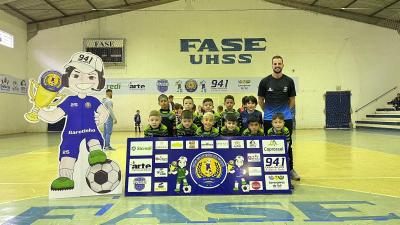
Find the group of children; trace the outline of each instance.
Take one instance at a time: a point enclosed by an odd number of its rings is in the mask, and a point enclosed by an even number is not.
[[[205,98],[202,103],[202,113],[196,113],[193,98],[189,96],[184,97],[183,104],[175,104],[174,111],[169,110],[168,97],[163,94],[158,97],[158,102],[161,108],[160,110],[152,110],[149,115],[149,124],[145,127],[144,132],[145,137],[161,137],[184,136],[217,137],[215,136],[264,136],[262,113],[255,109],[257,105],[257,99],[253,96],[247,96],[243,98],[240,112],[234,109],[235,101],[234,97],[230,95],[225,96],[224,101],[225,110],[221,112],[213,112],[214,104],[212,98]],[[285,135],[290,142],[290,135],[287,128],[284,125],[284,119],[283,114],[277,113],[273,118],[272,123],[273,127],[267,131],[267,135]]]

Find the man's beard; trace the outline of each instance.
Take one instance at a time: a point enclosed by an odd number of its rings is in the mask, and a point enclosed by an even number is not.
[[[279,67],[275,67],[277,68],[274,68],[274,72],[276,73],[280,73],[282,70],[283,69]]]

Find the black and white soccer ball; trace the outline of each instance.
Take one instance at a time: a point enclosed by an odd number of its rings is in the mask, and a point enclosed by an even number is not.
[[[247,183],[246,185],[242,185],[241,187],[243,192],[249,192],[250,191],[250,187]]]
[[[114,190],[119,184],[121,180],[121,171],[117,163],[111,160],[107,160],[106,162],[100,164],[96,164],[88,168],[86,175],[86,181],[90,189],[97,193],[101,193],[102,194],[110,192]]]
[[[183,186],[183,192],[187,194],[190,193],[191,193],[191,185],[185,185],[187,186]]]

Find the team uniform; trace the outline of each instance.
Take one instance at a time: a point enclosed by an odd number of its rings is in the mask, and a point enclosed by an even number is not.
[[[157,128],[153,128],[149,125],[146,126],[144,130],[144,136],[147,137],[164,137],[168,136],[168,128],[163,124],[159,124],[161,125]]]
[[[168,109],[167,110],[163,109],[160,109],[161,116],[162,120],[162,124],[166,126],[168,131],[168,136],[172,137],[174,133],[175,122],[176,118],[175,119],[175,114]]]
[[[198,128],[197,125],[193,124],[188,128],[186,128],[181,124],[180,123],[177,127],[177,136],[196,136],[196,132]]]
[[[82,99],[77,96],[68,96],[58,107],[63,110],[66,116],[66,123],[64,129],[62,133],[62,141],[59,148],[60,152],[59,156],[59,160],[64,157],[69,157],[77,159],[79,155],[79,151],[80,143],[85,139],[87,150],[89,147],[87,144],[90,140],[94,139],[98,140],[103,148],[104,143],[103,138],[100,132],[95,123],[94,117],[97,110],[101,103],[98,99],[92,96],[87,96]]]
[[[221,128],[220,135],[223,136],[241,136],[240,130],[237,126],[233,131],[228,130],[225,126]]]
[[[237,121],[237,125],[240,129],[242,126],[242,122],[240,113],[237,111],[236,110],[228,111],[225,109],[221,114],[220,125],[219,125],[221,128],[224,127],[226,119],[226,115],[230,113],[233,113],[235,116]]]
[[[138,114],[135,114],[134,119],[135,127],[135,131],[139,130],[140,133],[141,118],[140,114],[136,113]]]
[[[285,136],[286,138],[287,143],[289,143],[291,139],[290,133],[288,128],[287,127],[283,127],[280,131],[275,130],[275,128],[270,128],[267,132],[267,136]]]
[[[244,110],[244,111],[240,113],[241,123],[242,121],[242,127],[241,125],[242,130],[246,130],[244,129],[248,128],[248,122],[250,117],[254,117],[258,119],[259,124],[263,124],[263,117],[261,112],[257,110],[254,110],[254,112],[250,113],[246,110]]]
[[[205,131],[203,126],[202,126],[198,128],[196,132],[196,136],[205,137],[215,137],[219,136],[219,132],[217,128],[213,127],[212,128],[210,131]]]
[[[264,131],[261,127],[257,132],[258,133],[252,134],[249,128],[247,128],[243,131],[242,136],[264,136],[265,134],[264,135]]]

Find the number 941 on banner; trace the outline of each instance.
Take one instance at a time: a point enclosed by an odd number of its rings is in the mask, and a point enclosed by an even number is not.
[[[286,172],[287,170],[287,165],[286,158],[284,157],[264,157],[263,159],[264,167],[264,171],[267,172]]]

